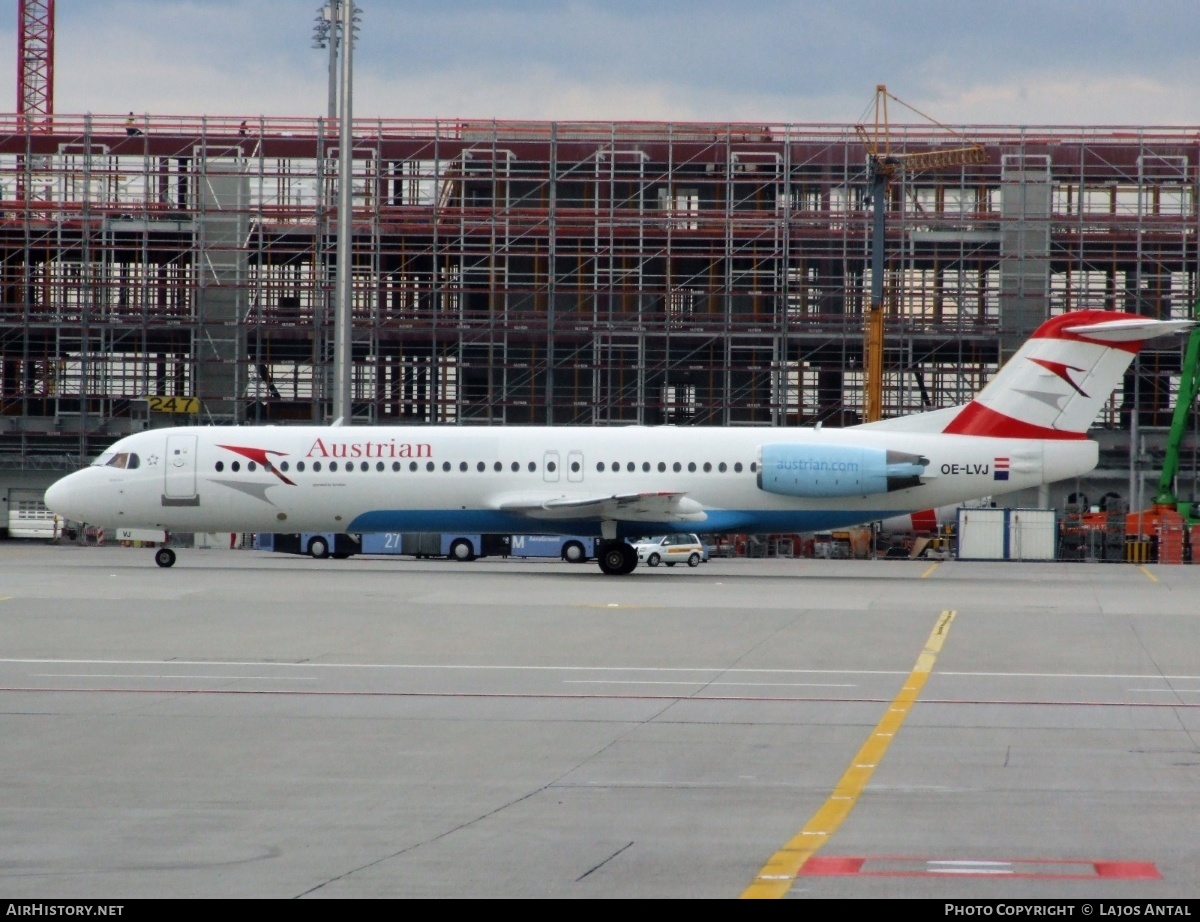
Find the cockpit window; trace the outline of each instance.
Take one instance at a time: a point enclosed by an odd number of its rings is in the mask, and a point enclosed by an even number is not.
[[[117,468],[126,469],[137,469],[140,465],[140,461],[139,456],[135,453],[119,452],[112,454],[105,462],[103,457],[96,463]]]
[[[107,466],[112,460],[115,454],[111,452],[105,452],[98,457],[92,464],[92,466]]]

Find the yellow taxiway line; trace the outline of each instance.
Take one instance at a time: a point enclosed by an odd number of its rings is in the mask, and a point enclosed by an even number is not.
[[[833,835],[850,814],[926,682],[957,612],[947,609],[940,614],[937,622],[904,685],[871,735],[857,753],[830,796],[801,830],[768,860],[741,897],[751,899],[772,899],[786,896],[801,868]]]

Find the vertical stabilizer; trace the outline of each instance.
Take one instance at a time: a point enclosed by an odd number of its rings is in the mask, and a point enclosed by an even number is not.
[[[995,437],[1047,439],[1082,439],[1145,340],[1186,329],[1194,323],[1189,320],[1156,320],[1118,312],[1087,310],[1062,314],[1043,323],[975,399],[965,406],[944,429],[945,433]]]

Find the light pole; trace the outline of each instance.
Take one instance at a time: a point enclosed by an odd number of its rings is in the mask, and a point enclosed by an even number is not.
[[[318,8],[314,26],[313,45],[315,49],[328,49],[328,73],[327,116],[330,121],[337,117],[338,59],[338,51],[340,40],[339,20],[341,0],[332,0],[327,4]]]
[[[353,286],[352,257],[352,122],[353,118],[352,65],[354,41],[360,9],[350,0],[331,0],[318,9],[314,30],[314,47],[329,49],[329,64],[327,114],[330,121],[338,118],[339,134],[337,261],[335,279],[332,419],[348,424],[352,418],[351,390],[352,360],[352,308]],[[340,95],[338,65],[340,57]]]
[[[339,138],[338,252],[337,261],[337,292],[334,344],[334,385],[333,418],[348,424],[352,421],[351,388],[352,360],[352,298],[353,290],[351,222],[352,200],[352,149],[353,89],[352,84],[353,36],[355,7],[352,0],[341,0],[341,32],[346,39],[342,44]]]

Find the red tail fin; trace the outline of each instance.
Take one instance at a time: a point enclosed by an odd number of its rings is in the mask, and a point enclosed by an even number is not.
[[[1191,327],[1192,320],[1156,320],[1118,312],[1087,310],[1062,314],[1043,323],[975,399],[965,406],[942,431],[952,434],[1033,439],[1082,439],[1145,340]]]

